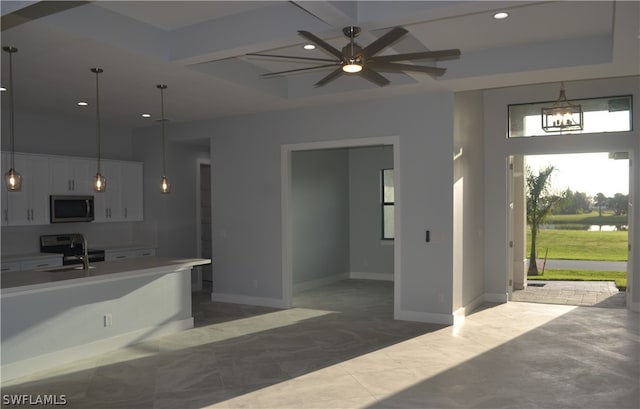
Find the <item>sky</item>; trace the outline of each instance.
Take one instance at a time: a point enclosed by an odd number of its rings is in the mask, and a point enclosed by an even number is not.
[[[538,173],[538,170],[552,164],[556,170],[552,173],[551,182],[553,191],[560,192],[569,188],[575,192],[583,192],[592,197],[601,192],[607,197],[613,197],[615,193],[629,194],[629,160],[616,160],[608,158],[608,153],[589,153],[587,154],[565,154],[543,155],[532,155],[526,156],[526,163],[531,167],[534,174]]]

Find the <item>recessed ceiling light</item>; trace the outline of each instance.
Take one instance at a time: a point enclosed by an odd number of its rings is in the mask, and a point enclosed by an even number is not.
[[[493,15],[493,17],[494,19],[499,20],[506,19],[508,16],[509,18],[509,13],[505,12],[498,12]]]
[[[86,106],[90,105],[87,103],[89,102],[81,101],[76,103],[78,104],[76,105],[81,106]]]
[[[151,114],[147,113],[143,113],[142,112],[141,117],[146,118],[150,118],[151,116]]]
[[[312,50],[316,48],[317,47],[313,44],[306,44],[302,47],[306,50]]]

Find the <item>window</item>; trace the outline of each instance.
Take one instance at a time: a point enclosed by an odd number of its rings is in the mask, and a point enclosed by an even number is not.
[[[394,240],[394,206],[395,202],[394,193],[394,169],[383,169],[381,172],[381,201],[382,207],[381,211],[382,217],[382,240]]]
[[[562,132],[562,134],[579,134],[626,131],[632,131],[632,96],[617,96],[615,97],[598,98],[579,100],[571,100],[570,104],[581,104],[584,114],[584,130]],[[509,122],[508,138],[558,135],[558,133],[547,133],[542,128],[541,108],[550,107],[554,102],[549,102],[511,105],[508,106]]]

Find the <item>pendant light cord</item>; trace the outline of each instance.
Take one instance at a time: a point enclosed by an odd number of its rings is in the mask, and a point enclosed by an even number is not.
[[[14,87],[13,80],[12,57],[13,53],[19,51],[14,47],[4,47],[3,49],[9,53],[9,102],[10,118],[9,122],[10,134],[10,138],[11,164],[10,169],[14,169],[14,153],[15,149],[14,140]]]
[[[159,85],[158,88],[160,88],[161,96],[161,126],[162,148],[163,174],[163,176],[166,176],[166,158],[165,135],[165,125],[164,104],[163,93],[167,86],[165,85]]]
[[[101,164],[101,132],[100,109],[99,86],[99,79],[98,81],[99,74],[104,71],[100,68],[94,68],[90,70],[96,74],[96,120],[97,142],[97,173],[100,174]]]

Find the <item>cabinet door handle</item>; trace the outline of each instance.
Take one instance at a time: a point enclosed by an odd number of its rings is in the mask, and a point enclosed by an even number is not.
[[[125,206],[124,211],[124,217],[127,218],[128,217],[127,214],[127,209]]]
[[[28,222],[30,219],[30,214],[29,210],[31,209],[27,209],[26,212],[26,216]]]
[[[68,191],[71,191],[72,190],[71,183],[71,179],[68,179]]]
[[[75,191],[75,179],[72,179],[72,191]]]

